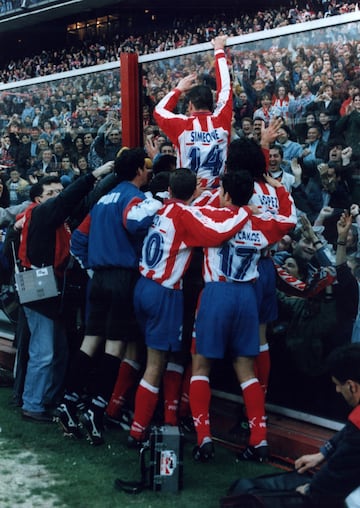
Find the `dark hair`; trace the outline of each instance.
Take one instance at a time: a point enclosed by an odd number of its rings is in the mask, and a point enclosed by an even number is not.
[[[160,154],[156,159],[156,160],[153,165],[153,173],[156,174],[160,172],[166,171],[170,171],[176,169],[176,166],[177,160],[175,156],[170,154]]]
[[[164,141],[159,147],[159,152],[162,153],[161,151],[163,147],[170,146],[173,150],[174,146],[173,148],[173,143],[170,141]]]
[[[283,260],[283,264],[288,258],[293,258],[297,264],[299,275],[300,280],[304,281],[306,282],[308,275],[309,268],[308,263],[308,262],[299,256],[289,253],[289,255],[286,255]]]
[[[42,195],[43,190],[43,186],[42,186],[39,181],[31,186],[29,193],[30,200],[33,202],[35,202],[35,198]]]
[[[307,132],[311,129],[317,129],[319,135],[320,133],[321,135],[322,130],[321,125],[317,122],[307,128]]]
[[[138,147],[136,148],[123,150],[119,156],[115,159],[114,172],[117,176],[120,181],[132,181],[136,177],[138,169],[144,167],[145,163],[145,159],[147,155],[143,148]]]
[[[265,91],[266,92],[262,92],[260,96],[260,100],[263,101],[261,100],[267,99],[271,100],[271,95],[270,93]]]
[[[151,195],[155,196],[157,192],[167,191],[169,187],[170,174],[172,174],[168,171],[162,171],[158,173],[152,178],[152,179],[149,184],[149,191],[153,194]]]
[[[360,384],[360,343],[352,343],[335,349],[330,355],[327,360],[327,370],[331,376],[335,377],[342,384],[348,380],[352,380]]]
[[[254,181],[253,177],[249,171],[242,170],[244,171],[237,171],[229,172],[223,175],[222,180],[222,185],[225,193],[229,194],[232,200],[232,203],[237,206],[242,206],[247,205],[253,193],[254,187]]]
[[[197,85],[190,89],[186,96],[188,100],[192,102],[192,103],[196,109],[207,109],[211,111],[213,110],[213,95],[210,87],[205,85]]]
[[[327,144],[328,144],[329,151],[336,146],[342,146],[342,147],[346,146],[346,144],[345,139],[341,136],[337,136],[339,137],[330,138]]]
[[[47,185],[49,185],[53,183],[61,183],[61,181],[59,177],[57,176],[46,176],[42,178],[41,178],[39,182],[42,186]]]
[[[197,183],[196,175],[190,169],[186,168],[180,168],[170,174],[169,185],[173,197],[181,200],[185,201],[191,198],[195,191]]]
[[[277,144],[276,145],[275,143],[270,145],[269,150],[270,150],[274,149],[278,151],[281,157],[282,158],[283,158],[283,154],[284,154],[282,147]]]
[[[230,143],[227,156],[226,165],[227,172],[237,171],[241,171],[245,170],[250,172],[255,180],[263,180],[263,176],[266,171],[266,160],[260,146],[255,140],[247,138],[241,138],[234,140]]]
[[[36,197],[40,196],[43,194],[44,186],[46,185],[50,185],[53,183],[61,183],[61,181],[59,177],[55,176],[46,176],[42,178],[38,182],[32,185],[29,192],[29,196],[31,201],[34,202]]]
[[[289,138],[289,140],[292,136],[292,133],[290,127],[284,124],[279,128],[279,130],[281,129],[285,131]]]
[[[0,197],[0,205],[2,208],[6,208],[10,206],[10,195],[9,190],[6,184],[5,180],[3,176],[0,176],[0,182],[2,183],[3,187],[2,193]],[[12,168],[15,169],[17,168]]]
[[[303,236],[303,234],[301,228],[296,228],[294,229],[288,233],[292,240],[292,241],[299,242]]]
[[[253,124],[253,119],[250,117],[246,117],[246,116],[241,119],[241,123],[242,125],[244,121],[246,121],[252,124]]]

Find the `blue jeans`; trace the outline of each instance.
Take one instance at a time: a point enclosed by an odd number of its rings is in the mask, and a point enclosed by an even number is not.
[[[62,389],[67,366],[68,354],[68,347],[64,324],[59,320],[52,320],[41,314],[25,306],[24,309],[31,335],[29,346],[29,357],[26,374],[23,396],[23,409],[27,411],[38,412],[44,412],[46,404],[56,403],[57,398],[60,394]]]

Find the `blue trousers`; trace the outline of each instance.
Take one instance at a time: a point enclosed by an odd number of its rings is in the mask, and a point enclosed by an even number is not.
[[[56,403],[62,389],[67,366],[68,354],[68,347],[64,324],[59,320],[52,320],[41,314],[25,306],[24,307],[25,313],[30,331],[29,356],[25,380],[23,396],[23,409],[27,411],[38,412],[43,412],[45,409],[45,405]]]

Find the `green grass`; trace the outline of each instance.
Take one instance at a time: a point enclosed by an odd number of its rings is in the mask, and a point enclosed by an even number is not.
[[[33,503],[25,506],[47,507],[52,506],[75,508],[95,508],[132,507],[151,508],[159,506],[163,508],[218,508],[220,499],[234,480],[240,477],[248,477],[271,472],[275,469],[268,465],[235,463],[233,452],[217,444],[215,461],[205,464],[194,463],[190,454],[195,443],[192,438],[185,443],[184,456],[184,489],[176,494],[163,494],[146,490],[134,496],[114,490],[114,480],[119,477],[126,480],[139,480],[138,451],[126,449],[127,432],[109,429],[105,434],[106,444],[99,447],[93,447],[85,440],[73,440],[64,437],[56,424],[42,424],[22,421],[20,409],[10,406],[11,388],[3,386],[0,390],[0,476],[4,477],[5,471],[9,471],[9,462],[4,463],[5,458],[13,459],[18,466],[26,466],[32,454],[36,455],[38,464],[42,465],[51,475],[45,486],[34,486],[31,490],[27,503],[34,499]],[[0,507],[9,508],[22,505],[16,502],[0,489]]]

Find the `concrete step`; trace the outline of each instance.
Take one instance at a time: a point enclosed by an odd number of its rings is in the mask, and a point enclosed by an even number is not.
[[[268,440],[271,453],[276,461],[282,462],[291,466],[296,458],[304,454],[309,454],[318,452],[319,448],[324,442],[332,437],[336,431],[332,430],[316,425],[273,413],[267,411]],[[215,439],[222,444],[227,447],[238,451],[246,446],[248,438],[248,432],[243,430],[239,422],[239,416],[241,413],[241,406],[232,401],[229,401],[213,396],[211,406],[211,419],[212,433]]]

